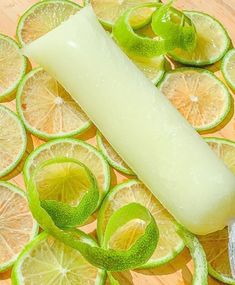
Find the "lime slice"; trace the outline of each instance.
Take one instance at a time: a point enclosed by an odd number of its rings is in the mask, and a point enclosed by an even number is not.
[[[222,64],[222,71],[225,79],[229,86],[234,90],[235,90],[235,49],[233,49],[229,51],[224,58]]]
[[[181,68],[168,72],[158,86],[162,92],[197,131],[202,132],[206,132],[215,128],[222,123],[230,111],[232,103],[230,94],[227,88],[222,81],[221,81],[212,73],[204,69],[188,68]]]
[[[230,40],[228,35],[226,31],[222,25],[217,20],[210,16],[204,13],[193,11],[185,11],[184,13],[191,19],[196,28],[197,34],[197,43],[196,47],[193,52],[188,52],[185,50],[177,48],[169,54],[177,61],[187,65],[202,66],[212,64],[220,60],[224,56],[228,49],[230,45]]]
[[[9,183],[0,181],[0,248],[0,272],[9,269],[13,264],[16,260],[19,254],[28,242],[37,234],[38,228],[37,223],[33,219],[31,212],[29,210],[26,196],[24,192],[15,186]]]
[[[66,0],[48,0],[46,1],[42,1],[35,4],[28,9],[21,17],[18,23],[16,34],[18,40],[22,46],[28,44],[47,33],[56,27],[64,21],[65,21],[72,15],[79,11],[80,6],[73,2]]]
[[[14,267],[12,275],[13,285],[22,285],[35,284],[39,285],[60,284],[65,284],[100,285],[104,285],[106,277],[105,271],[98,269],[87,262],[77,250],[67,246],[45,233],[41,233],[38,237],[33,240],[23,251]],[[92,245],[96,245],[92,239],[87,236],[85,237]]]
[[[200,236],[199,239],[204,249],[207,256],[207,260],[209,265],[209,271],[210,275],[220,281],[225,283],[234,285],[235,281],[232,277],[230,266],[228,250],[228,229],[227,228],[205,236]],[[229,167],[235,175],[235,142],[229,140],[218,138],[211,137],[209,138],[205,138],[205,140],[216,154],[217,154],[219,158],[223,159],[224,163]]]
[[[135,7],[141,4],[148,3],[152,3],[154,1],[151,0],[115,0],[92,0],[90,1],[96,14],[103,25],[109,28],[113,28],[112,27],[118,18],[126,11],[130,8]],[[151,19],[152,14],[155,9],[151,8],[144,7],[139,9],[138,9],[134,12],[130,18],[130,23],[132,27],[136,29],[141,27],[147,24]],[[154,2],[158,2],[160,1],[156,0]]]
[[[106,197],[99,212],[97,230],[100,243],[103,243],[105,228],[106,230],[107,223],[111,215],[123,206],[133,202],[140,203],[148,209],[155,219],[159,228],[159,243],[152,256],[145,265],[141,266],[141,268],[148,268],[158,266],[166,263],[173,259],[176,255],[182,251],[184,247],[184,242],[176,232],[176,228],[174,219],[171,216],[163,207],[146,187],[142,183],[137,180],[130,180],[114,187]],[[109,241],[109,246],[114,249],[125,250],[131,247],[134,242],[142,235],[145,230],[145,225],[141,220],[137,219],[129,222],[118,230]]]
[[[41,68],[36,68],[27,74],[20,83],[17,94],[17,111],[22,120],[29,131],[36,136],[46,140],[62,137],[76,136],[87,130],[91,126],[91,122],[82,110],[78,105],[60,84]]]
[[[122,159],[115,151],[112,147],[104,137],[99,131],[97,131],[96,140],[97,140],[97,144],[99,149],[102,153],[110,165],[117,170],[125,174],[130,175],[135,175],[132,171],[126,164]]]
[[[84,224],[96,209],[99,199],[99,193],[96,181],[93,175],[86,166],[74,159],[68,158],[55,158],[44,162],[40,165],[35,177],[35,185],[38,192],[42,207],[48,212],[57,226],[61,228],[73,228]]]
[[[14,98],[12,98],[17,88],[20,81],[24,75],[26,71],[27,65],[27,61],[25,57],[20,53],[20,49],[16,42],[12,39],[0,33],[0,102],[7,101]]]
[[[23,125],[17,116],[9,109],[2,105],[0,105],[0,178],[10,173],[18,164],[22,158],[25,152],[26,148],[27,141],[25,129],[24,129]]]
[[[196,236],[191,233],[179,225],[177,231],[184,241],[186,246],[187,246],[193,259],[194,265],[194,271],[192,285],[207,285],[208,283],[208,269],[206,255],[202,246]]]
[[[130,58],[140,70],[144,73],[146,77],[152,81],[152,83],[156,85],[162,78],[165,72],[165,58],[164,56],[160,56],[151,58],[141,57],[136,57],[130,56]]]
[[[24,169],[24,175],[26,184],[27,184],[32,173],[39,164],[50,159],[62,157],[72,158],[78,160],[91,170],[97,181],[100,194],[100,202],[109,189],[110,183],[110,171],[109,166],[102,154],[98,151],[91,145],[85,142],[75,139],[68,138],[66,139],[60,139],[54,140],[42,145],[32,152],[29,156],[25,164]]]

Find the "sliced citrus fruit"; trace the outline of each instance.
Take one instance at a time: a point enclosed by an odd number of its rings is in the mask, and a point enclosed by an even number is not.
[[[13,285],[19,285],[36,284],[40,285],[59,284],[63,285],[68,284],[97,285],[101,285],[105,284],[106,275],[104,271],[97,268],[87,262],[78,251],[65,245],[61,242],[55,239],[46,233],[42,233],[32,241],[24,250],[21,254],[14,267],[12,275]],[[89,240],[91,245],[97,245],[92,239],[85,235],[84,239]]]
[[[61,85],[45,71],[41,68],[36,68],[27,74],[20,83],[17,94],[17,111],[27,129],[34,135],[44,139],[50,139],[64,137],[76,136],[87,130],[91,126],[91,122],[79,106]]]
[[[141,57],[130,57],[130,58],[136,65],[145,75],[145,76],[149,79],[156,85],[162,78],[165,72],[165,57],[163,56],[160,56],[151,58]]]
[[[99,193],[96,181],[93,175],[87,167],[75,159],[62,157],[48,160],[42,163],[34,177],[36,190],[38,191],[39,196],[42,206],[50,215],[57,226],[61,228],[73,228],[84,224],[96,209],[99,199]]]
[[[168,72],[158,86],[162,92],[197,131],[204,132],[213,129],[223,122],[230,111],[232,103],[230,94],[227,88],[222,81],[221,81],[212,73],[204,69],[190,68],[181,68]]]
[[[228,49],[230,45],[230,40],[228,35],[222,24],[212,17],[204,13],[193,11],[184,11],[185,15],[189,17],[192,21],[196,28],[197,34],[197,44],[195,50],[189,52],[185,50],[178,48],[169,53],[175,60],[187,65],[202,66],[212,64],[218,61],[223,58]]]
[[[148,209],[155,219],[159,229],[159,240],[158,245],[154,253],[147,263],[140,268],[149,268],[164,264],[173,259],[177,254],[183,250],[184,246],[184,242],[176,232],[176,227],[175,222],[171,215],[169,214],[152,194],[142,183],[137,180],[130,180],[114,187],[106,197],[99,212],[97,230],[99,239],[101,244],[103,243],[104,235],[108,220],[112,214],[122,207],[131,203],[140,203]],[[134,242],[142,235],[145,230],[145,223],[138,219],[129,222],[119,229],[110,240],[108,246],[117,250],[126,250],[131,247]]]
[[[0,181],[0,248],[0,272],[6,270],[13,265],[17,258],[19,254],[25,246],[36,234],[38,230],[37,223],[33,219],[32,215],[28,207],[27,199],[25,193],[21,190],[15,186],[9,183]]]
[[[30,43],[40,37],[47,33],[56,27],[64,21],[65,21],[72,15],[79,11],[80,7],[79,5],[73,2],[66,0],[49,0],[45,1],[41,1],[35,4],[28,9],[21,17],[18,23],[17,30],[16,35],[17,33],[17,38],[21,45],[24,45]]]
[[[66,139],[59,139],[48,142],[42,145],[32,152],[29,156],[25,164],[24,169],[24,173],[26,184],[28,183],[30,176],[36,167],[41,163],[47,160],[55,158],[62,157],[72,158],[77,160],[84,164],[92,173],[95,177],[97,181],[100,194],[100,202],[109,189],[110,183],[110,170],[108,164],[101,153],[95,148],[91,145],[85,142],[75,139],[68,138]]]
[[[24,127],[20,120],[16,115],[16,114],[9,109],[2,105],[0,105],[0,178],[8,174],[17,166],[19,162],[22,158],[25,152],[27,143],[26,134]]]
[[[224,58],[222,64],[222,71],[225,79],[229,86],[234,90],[235,90],[235,49],[233,49],[229,51]]]
[[[99,149],[102,153],[111,166],[117,170],[125,174],[130,175],[134,175],[134,173],[132,171],[126,164],[122,159],[115,151],[112,147],[104,137],[99,131],[97,131],[96,140],[97,140],[97,144]]]
[[[228,250],[228,244],[229,240],[228,235],[228,229],[227,228],[205,236],[200,236],[199,239],[206,253],[207,259],[209,266],[209,272],[212,276],[218,280],[227,284],[235,284],[235,279],[233,279],[230,267],[229,257]],[[205,138],[205,140],[216,154],[220,157],[235,175],[235,142],[226,139],[211,137]]]
[[[115,22],[124,12],[130,8],[138,6],[140,4],[148,3],[152,3],[154,1],[148,0],[105,0],[107,1],[101,0],[91,0],[91,3],[96,14],[103,25],[109,28],[113,26]],[[145,7],[138,9],[134,12],[133,13],[130,19],[130,23],[132,27],[136,29],[141,27],[147,24],[151,19],[152,14],[155,9],[146,7]],[[157,4],[158,0],[156,1]]]
[[[12,39],[0,33],[0,102],[6,101],[12,99],[12,96],[15,92],[17,88],[20,81],[26,72],[27,62],[26,58],[20,53],[20,49],[17,43]]]

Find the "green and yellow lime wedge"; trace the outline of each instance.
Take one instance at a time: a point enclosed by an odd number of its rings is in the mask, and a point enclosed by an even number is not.
[[[33,219],[33,218],[28,206],[26,194],[22,190],[15,186],[9,183],[0,181],[0,272],[4,271],[10,268],[14,263],[22,250],[29,241],[32,240],[37,233],[38,229],[37,223]]]
[[[235,90],[235,49],[233,49],[229,51],[224,58],[222,64],[222,71],[225,79],[229,86],[234,90]]]

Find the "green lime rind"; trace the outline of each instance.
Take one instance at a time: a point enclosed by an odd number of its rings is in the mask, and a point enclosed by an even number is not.
[[[31,174],[31,170],[35,165],[35,159],[38,159],[43,152],[46,156],[46,158],[43,158],[40,162],[47,160],[51,158],[60,156],[77,159],[86,166],[88,167],[95,177],[98,183],[101,174],[103,178],[102,180],[102,184],[98,184],[100,196],[99,205],[109,190],[110,184],[110,168],[107,162],[102,155],[96,148],[89,144],[83,141],[77,139],[71,138],[61,138],[54,140],[50,141],[40,146],[33,151],[28,157],[25,163],[23,171],[25,183],[27,185],[29,181]],[[86,159],[89,159],[89,155],[93,153],[98,160],[102,166],[102,173],[95,174],[95,170],[92,170],[91,166],[86,163]],[[86,153],[88,157],[84,157],[84,153],[79,152],[75,151],[76,147],[82,148],[82,150]],[[57,151],[59,151],[59,155],[57,155]],[[94,165],[94,163],[91,164]]]
[[[91,126],[92,125],[91,121],[87,121],[83,126],[75,130],[68,132],[51,134],[41,131],[37,128],[31,125],[27,120],[24,115],[24,113],[22,107],[22,99],[24,88],[25,86],[36,73],[40,72],[44,69],[40,67],[37,67],[33,69],[23,77],[18,87],[16,98],[16,104],[17,112],[19,116],[24,124],[25,128],[32,134],[44,140],[50,140],[60,138],[75,137],[83,133],[88,130]],[[49,1],[51,0],[46,0]]]
[[[0,181],[0,186],[3,186],[7,188],[11,191],[18,194],[27,200],[27,197],[25,192],[16,186],[8,182],[2,181]],[[19,254],[7,262],[3,263],[0,264],[0,272],[4,272],[11,268],[14,264],[18,258]],[[37,223],[35,221],[34,226],[32,229],[32,235],[31,239],[33,239],[38,233],[39,228]]]
[[[177,69],[166,72],[162,79],[158,84],[157,86],[160,90],[161,89],[163,85],[168,79],[171,75],[172,74],[179,72],[183,72],[183,73],[191,70],[200,73],[204,73],[211,77],[224,91],[224,94],[226,94],[226,106],[222,115],[221,115],[212,123],[205,126],[195,127],[195,129],[199,132],[205,132],[210,131],[214,129],[218,126],[226,119],[230,112],[233,104],[232,103],[232,97],[226,85],[213,73],[208,70],[200,68],[194,67],[182,67]]]
[[[27,279],[27,276],[23,276],[22,270],[21,269],[24,262],[27,257],[30,256],[32,250],[36,249],[40,244],[42,242],[46,240],[49,236],[49,234],[45,232],[44,232],[39,235],[25,247],[25,248],[21,253],[14,266],[13,269],[11,277],[13,285],[21,285],[25,284],[24,279],[24,278]],[[98,269],[100,270],[97,271],[97,276],[95,281],[93,282],[97,285],[105,285],[106,279],[106,272],[103,270]],[[95,241],[89,236],[79,231],[79,235],[81,240],[83,239],[87,242],[88,242],[92,245],[96,246],[97,245]],[[67,252],[63,252],[63,259]],[[35,259],[38,256],[34,256]],[[71,256],[66,257],[69,259],[70,257]]]
[[[154,13],[152,17],[152,21],[151,26],[154,33],[162,38],[166,40],[166,46],[167,50],[172,50],[177,47],[181,48],[188,51],[193,51],[196,46],[196,31],[195,27],[190,19],[183,13],[179,11],[172,7],[171,8],[173,1],[169,1],[166,5],[163,5],[157,9]],[[178,23],[174,23],[171,16],[175,15],[178,19]]]
[[[39,10],[49,5],[54,4],[69,5],[67,6],[73,8],[78,11],[79,11],[81,7],[77,3],[67,0],[46,0],[35,3],[37,4],[32,5],[29,9],[25,11],[23,15],[21,16],[17,25],[16,34],[17,41],[19,42],[21,46],[23,46],[30,42],[25,43],[22,37],[22,31],[24,28],[24,24],[28,17],[29,19],[30,17],[30,16],[36,13],[37,9],[39,9]],[[63,21],[67,20],[70,15],[65,15],[68,16],[63,19],[60,20]],[[52,14],[50,19],[49,17],[48,20],[50,21],[53,19],[54,15],[55,14]],[[52,29],[56,27],[56,25],[55,24],[52,28]],[[58,22],[57,25],[58,25],[62,22]],[[57,19],[59,19],[58,15],[57,14]],[[35,34],[37,32],[39,32],[35,30]],[[44,35],[42,34],[38,35],[40,36]],[[45,31],[45,33],[50,31],[48,30],[49,31]],[[52,8],[51,11],[53,12]],[[48,16],[50,16],[49,13]],[[46,22],[45,25],[47,24]]]
[[[235,49],[231,49],[225,56],[223,59],[222,63],[221,68],[222,73],[227,83],[231,89],[235,90],[235,78],[233,79],[230,77],[228,67],[229,60],[230,60],[233,55],[234,57],[234,63],[232,67],[234,71],[234,75],[235,73]]]
[[[8,115],[13,117],[15,121],[17,121],[18,124],[21,132],[22,140],[22,145],[18,147],[22,148],[21,149],[18,154],[18,155],[10,165],[2,171],[0,171],[0,178],[1,178],[12,172],[17,166],[23,157],[25,153],[27,145],[27,137],[25,129],[23,124],[17,115],[12,111],[8,108],[3,105],[0,105],[0,113],[2,109],[2,111],[7,113]]]
[[[35,175],[40,177],[40,171],[45,171],[48,166],[55,164],[73,163],[81,173],[82,176],[86,178],[86,181],[89,186],[87,186],[87,192],[82,196],[81,200],[77,206],[72,206],[68,204],[61,201],[51,200],[49,199],[45,200],[41,200],[41,205],[48,213],[52,218],[56,225],[60,228],[73,228],[84,224],[96,209],[98,205],[99,199],[99,193],[98,188],[95,177],[87,167],[76,159],[69,158],[63,157],[48,160],[41,163],[37,168]]]
[[[149,4],[143,4],[129,9],[119,17],[114,26],[112,32],[114,37],[116,41],[129,55],[134,56],[145,57],[149,58],[158,56],[163,55],[172,50],[176,47],[185,48],[186,43],[190,43],[189,36],[188,38],[189,27],[183,27],[179,25],[175,24],[170,21],[168,22],[169,26],[179,27],[180,31],[188,30],[184,33],[180,33],[180,40],[175,41],[175,32],[169,32],[169,30],[161,30],[162,35],[161,38],[156,38],[154,39],[146,37],[143,37],[135,33],[129,22],[130,17],[132,12],[139,8],[144,7],[157,7],[155,8],[165,7],[160,3],[151,3]],[[154,27],[156,27],[160,20],[156,17],[157,20],[155,20],[156,24],[153,23]],[[177,11],[178,16],[182,12]],[[187,40],[182,37],[187,36]],[[157,10],[154,14],[159,12]]]
[[[186,246],[187,246],[193,259],[194,265],[194,273],[193,278],[192,285],[207,285],[208,283],[208,269],[206,255],[204,251],[202,246],[196,236],[191,233],[181,226],[179,224],[178,227],[177,231],[184,241]]]
[[[97,131],[96,135],[96,139],[98,147],[98,148],[101,152],[110,165],[117,170],[122,173],[129,175],[135,175],[132,170],[124,165],[119,163],[112,158],[108,153],[106,148],[105,147],[103,140],[103,138],[102,134],[98,131]]]
[[[235,278],[234,280],[231,276],[231,278],[220,273],[213,269],[213,268],[209,263],[208,265],[208,269],[210,276],[211,276],[217,280],[222,282],[226,284],[233,285],[235,285]]]
[[[27,187],[29,204],[31,210],[34,217],[45,231],[51,234],[51,235],[65,244],[79,251],[88,262],[97,267],[109,271],[121,271],[135,268],[145,263],[150,258],[156,247],[159,235],[157,226],[154,219],[147,209],[139,204],[132,203],[118,210],[111,216],[105,232],[104,240],[108,241],[120,226],[125,225],[127,221],[138,218],[142,220],[147,224],[145,232],[128,251],[118,251],[97,246],[93,246],[83,241],[79,241],[78,234],[73,231],[65,231],[58,228],[51,217],[42,207],[39,198],[34,179],[37,168],[33,172]]]
[[[99,212],[97,220],[97,233],[100,244],[103,244],[104,240],[104,232],[102,228],[104,222],[104,218],[105,212],[110,200],[112,200],[116,193],[121,190],[126,186],[138,183],[140,183],[139,181],[135,179],[131,179],[116,186],[112,189],[110,191],[105,198],[99,211]],[[156,267],[161,266],[168,263],[168,262],[172,260],[181,252],[182,252],[185,247],[183,240],[181,240],[181,241],[177,247],[173,248],[171,252],[164,256],[164,258],[157,259],[153,259],[152,257],[145,263],[140,266],[137,267],[140,269],[147,269]],[[160,236],[164,234],[161,232],[160,227],[159,230]],[[157,219],[155,223],[158,223]]]
[[[230,38],[226,30],[222,24],[219,21],[207,14],[202,12],[192,11],[184,11],[184,14],[190,18],[196,27],[196,32],[197,30],[197,24],[193,21],[192,16],[195,15],[203,17],[209,21],[210,21],[210,26],[208,26],[208,29],[212,26],[219,28],[220,36],[221,41],[223,38],[224,44],[222,50],[220,51],[215,55],[211,57],[208,57],[203,59],[201,55],[200,56],[200,57],[195,59],[191,58],[191,59],[187,57],[194,56],[197,51],[198,50],[202,50],[202,53],[204,50],[208,50],[209,49],[205,46],[200,47],[200,36],[197,37],[198,41],[197,45],[194,51],[185,55],[180,55],[181,51],[177,50],[173,51],[170,51],[169,54],[174,60],[183,64],[191,66],[199,66],[197,67],[203,66],[210,65],[222,59],[228,50],[230,46],[231,42]],[[202,40],[201,43],[204,44],[205,40],[202,36]],[[213,37],[213,32],[209,35]],[[215,44],[218,45],[217,41]]]
[[[5,35],[0,33],[0,41],[5,41],[15,47],[19,52],[19,56],[21,57],[22,63],[21,69],[19,73],[18,79],[12,84],[13,85],[4,91],[5,92],[0,93],[0,102],[3,102],[8,101],[13,99],[13,96],[19,84],[26,72],[27,68],[27,58],[20,53],[20,48],[16,41],[9,37]]]

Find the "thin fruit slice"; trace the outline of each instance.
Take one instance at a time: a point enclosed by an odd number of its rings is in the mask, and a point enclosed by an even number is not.
[[[68,138],[66,139],[60,139],[54,140],[42,145],[32,152],[29,156],[25,164],[24,169],[24,174],[26,185],[29,180],[32,173],[39,164],[45,161],[53,158],[64,157],[71,158],[75,159],[79,161],[89,168],[92,173],[95,177],[97,181],[100,194],[100,202],[109,189],[110,183],[110,170],[108,164],[101,153],[95,148],[91,145],[85,142],[75,139]]]
[[[104,285],[106,277],[105,271],[99,269],[88,263],[77,250],[67,246],[61,242],[55,239],[46,233],[42,233],[32,241],[22,252],[13,269],[12,278],[14,285],[30,285],[67,284],[98,285]],[[97,245],[92,239],[85,235],[83,239],[89,240],[91,245]]]
[[[80,6],[73,2],[66,0],[49,0],[45,1],[42,1],[35,4],[28,9],[21,17],[18,23],[16,34],[17,34],[17,38],[21,45],[24,45],[30,43],[40,37],[47,33],[56,27],[64,21],[65,21],[72,15],[79,11]]]
[[[159,229],[159,241],[154,253],[147,263],[140,268],[148,268],[158,266],[166,263],[173,259],[176,255],[182,251],[184,247],[184,242],[176,232],[176,227],[175,222],[171,215],[169,214],[152,194],[142,183],[137,180],[130,180],[114,187],[106,197],[99,212],[97,231],[100,242],[102,245],[104,238],[104,233],[109,219],[112,214],[122,207],[131,203],[140,203],[148,209],[155,219]],[[145,225],[141,220],[137,219],[129,222],[124,226],[120,228],[110,240],[109,243],[109,247],[114,249],[125,250],[132,246],[132,245],[143,233],[145,229]]]
[[[165,57],[163,56],[160,56],[151,58],[141,57],[129,57],[145,75],[148,79],[149,79],[156,85],[162,78],[165,72]]]
[[[229,257],[228,250],[228,240],[229,242],[228,233],[228,229],[227,228],[205,236],[200,236],[199,239],[204,249],[206,254],[209,267],[209,274],[218,280],[227,284],[235,285],[235,279],[233,279],[230,267]],[[235,142],[220,138],[210,137],[204,139],[209,145],[231,170],[235,175]]]
[[[112,27],[118,18],[126,11],[130,8],[135,7],[141,4],[147,3],[151,3],[154,1],[150,0],[105,0],[107,1],[101,0],[91,0],[91,3],[96,14],[103,25],[109,28],[113,28]],[[133,14],[130,19],[130,23],[132,27],[136,29],[141,27],[147,24],[151,19],[152,14],[154,10],[153,8],[149,8],[145,7],[143,8],[137,9]],[[157,4],[158,0],[156,1]]]
[[[218,61],[223,58],[228,49],[230,45],[230,40],[228,35],[222,24],[212,17],[204,13],[193,11],[185,11],[184,13],[191,19],[196,28],[197,34],[197,43],[196,47],[193,52],[188,52],[185,50],[177,48],[169,54],[177,61],[187,65],[202,66],[212,64]]]
[[[91,215],[96,209],[99,199],[99,193],[96,180],[91,172],[86,166],[75,159],[62,157],[48,160],[40,164],[39,168],[35,176],[35,183],[42,206],[50,215],[57,226],[61,228],[73,228],[84,224]]]
[[[16,260],[19,254],[28,242],[37,234],[38,228],[37,223],[33,219],[32,215],[28,207],[27,198],[24,192],[15,186],[9,183],[0,181],[0,248],[0,272],[9,269],[13,264]]]
[[[212,73],[204,69],[190,68],[181,68],[168,72],[158,86],[162,92],[197,131],[201,132],[205,132],[215,128],[222,123],[230,111],[232,103],[230,94],[227,88],[222,81],[221,81]]]
[[[41,68],[36,68],[27,74],[20,83],[17,94],[17,109],[18,113],[28,130],[34,135],[46,140],[62,137],[76,136],[87,130],[91,126],[91,122],[82,110],[78,105],[61,85],[45,71]]]
[[[27,61],[25,57],[20,53],[20,49],[17,43],[12,39],[0,33],[0,102],[6,101],[11,99],[17,88],[19,83],[24,75],[26,71],[27,65]]]
[[[234,90],[235,90],[235,49],[233,49],[229,51],[224,58],[222,64],[222,71],[225,79],[229,86]]]
[[[2,105],[0,105],[0,178],[10,173],[18,164],[22,158],[25,152],[27,142],[26,133],[22,123],[21,122],[14,112]]]
[[[208,283],[208,269],[206,255],[203,248],[200,243],[196,236],[191,233],[179,225],[177,231],[184,241],[186,246],[187,246],[193,259],[194,265],[194,273],[193,278],[192,285],[207,285]]]
[[[110,165],[117,170],[125,174],[130,175],[135,175],[132,171],[126,164],[122,159],[115,151],[112,147],[104,137],[99,131],[97,131],[96,140],[97,140],[97,144],[99,149],[102,153]]]

